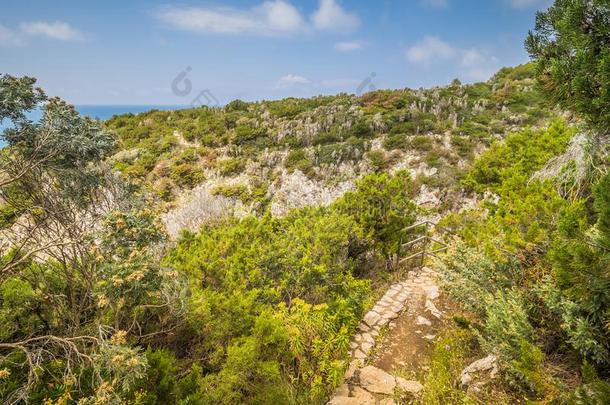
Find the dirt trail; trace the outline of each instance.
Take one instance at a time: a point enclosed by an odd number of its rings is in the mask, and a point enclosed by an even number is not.
[[[338,388],[329,404],[336,405],[378,404],[391,405],[399,398],[407,400],[416,398],[421,392],[422,386],[414,377],[420,375],[442,322],[445,306],[440,297],[436,274],[431,268],[424,268],[410,272],[406,280],[392,286],[386,293],[364,317],[352,344],[352,359],[345,376],[345,382]]]
[[[448,312],[449,305],[440,294],[434,278],[427,275],[418,279],[419,281],[414,290],[405,309],[394,322],[387,334],[376,342],[376,351],[371,360],[371,364],[389,373],[406,376],[413,378],[421,374],[422,370],[427,370],[427,361],[434,343],[443,325],[443,314]]]

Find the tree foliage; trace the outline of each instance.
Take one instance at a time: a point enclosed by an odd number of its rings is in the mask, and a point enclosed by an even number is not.
[[[610,125],[610,45],[610,6],[606,0],[557,0],[548,10],[538,12],[534,31],[530,32],[526,41],[526,48],[536,62],[537,74],[543,90],[556,102],[562,106],[579,114],[604,134]]]

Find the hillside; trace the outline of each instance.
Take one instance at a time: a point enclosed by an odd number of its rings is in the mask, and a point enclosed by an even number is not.
[[[469,168],[474,157],[496,140],[502,139],[509,133],[526,127],[543,125],[554,115],[535,88],[532,64],[501,70],[487,82],[463,86],[457,80],[451,86],[428,89],[379,90],[361,96],[345,95],[248,103],[237,100],[220,109],[203,108],[172,111],[152,111],[144,114],[117,116],[106,122],[106,127],[119,138],[120,151],[112,158],[115,167],[130,178],[143,183],[163,201],[167,202],[164,220],[171,235],[184,228],[195,230],[204,222],[233,215],[260,214],[268,210],[274,215],[285,215],[290,209],[319,204],[327,205],[355,186],[355,180],[367,173],[383,171],[393,173],[401,169],[408,170],[418,187],[416,201],[431,208],[444,210],[454,209],[464,202],[458,181]]]
[[[0,117],[15,124],[2,134],[8,145],[0,154],[0,398],[4,403],[91,404],[314,404],[606,403],[609,396],[609,292],[610,190],[608,133],[587,125],[583,116],[548,104],[537,68],[530,64],[500,70],[488,82],[413,90],[378,90],[359,97],[347,95],[246,103],[238,100],[218,109],[203,108],[121,115],[102,122],[80,116],[72,106],[37,89],[34,78],[0,76]],[[420,260],[403,260],[421,249],[413,240],[429,240],[428,253]],[[26,114],[34,108],[43,109],[41,120],[31,123]],[[436,222],[428,229],[416,224],[423,218]]]

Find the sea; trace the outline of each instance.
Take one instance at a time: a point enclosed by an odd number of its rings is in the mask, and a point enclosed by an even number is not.
[[[115,115],[118,115],[130,113],[136,114],[146,112],[154,109],[161,110],[172,110],[188,108],[193,108],[185,105],[76,105],[75,108],[81,115],[101,120],[106,120]],[[0,122],[0,148],[5,145],[2,135],[3,130],[11,124],[7,122]],[[27,115],[32,120],[38,120],[41,116],[41,110],[34,110]]]

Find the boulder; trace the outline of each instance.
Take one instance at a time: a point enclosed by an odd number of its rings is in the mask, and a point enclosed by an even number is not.
[[[473,374],[490,371],[489,377],[494,378],[498,372],[497,361],[497,357],[494,355],[490,355],[486,357],[475,361],[465,368],[462,372],[460,376],[460,382],[463,387],[467,387],[471,383],[473,378]]]
[[[378,322],[381,316],[377,313],[373,311],[369,311],[364,317],[363,320],[366,324],[372,327],[373,326]]]
[[[343,396],[349,396],[350,391],[349,390],[349,386],[345,383],[344,383],[338,387],[335,391],[333,395],[336,396],[340,397]]]
[[[403,378],[399,377],[396,377],[396,382],[398,387],[402,390],[406,392],[410,393],[414,395],[417,395],[422,391],[423,387],[418,381],[412,380],[407,380]]]
[[[352,393],[352,397],[353,397],[360,400],[359,404],[366,405],[375,405],[376,401],[374,396],[369,392],[360,387],[356,386],[355,388],[354,386]]]
[[[366,366],[360,370],[360,374],[359,377],[361,386],[370,392],[388,395],[392,395],[396,386],[396,381],[393,376],[380,369],[373,366]]]
[[[327,404],[328,405],[361,405],[361,401],[357,398],[342,396],[336,396],[331,399]]]
[[[439,319],[441,318],[442,314],[441,312],[430,299],[427,299],[425,303],[425,308],[435,317]]]
[[[422,316],[417,316],[416,323],[418,325],[423,325],[430,326],[432,325],[431,321],[426,318]]]

